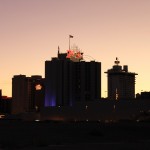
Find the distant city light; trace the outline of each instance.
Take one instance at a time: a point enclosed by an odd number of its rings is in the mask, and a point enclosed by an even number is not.
[[[35,122],[39,122],[41,120],[37,119],[36,118]]]
[[[116,109],[116,105],[113,106],[114,110]]]
[[[41,90],[42,88],[43,87],[39,84],[38,83],[35,87],[36,90]]]
[[[4,118],[6,116],[4,115],[0,115],[0,119]]]

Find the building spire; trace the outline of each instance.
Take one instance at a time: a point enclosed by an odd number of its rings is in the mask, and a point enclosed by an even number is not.
[[[120,62],[120,60],[119,62],[118,57],[115,58],[117,59],[113,62],[118,66]]]
[[[58,47],[58,56],[60,52],[60,50],[59,45]]]

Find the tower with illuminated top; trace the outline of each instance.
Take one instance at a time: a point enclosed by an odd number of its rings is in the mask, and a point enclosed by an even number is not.
[[[58,56],[51,59],[53,60],[49,61],[45,61],[45,106],[73,106],[76,102],[89,101],[93,101],[100,98],[101,96],[101,64],[102,63],[93,61],[87,62],[83,61],[83,53],[79,50],[77,49],[73,50],[69,50],[68,49],[66,53],[60,53],[59,47],[58,50]]]
[[[106,72],[108,76],[108,99],[113,100],[121,100],[134,99],[135,97],[135,75],[137,75],[136,73],[128,72],[128,67],[129,66],[125,65],[123,67],[119,65],[120,63],[120,62],[116,56],[116,60],[114,62],[115,64],[112,69],[110,69]]]

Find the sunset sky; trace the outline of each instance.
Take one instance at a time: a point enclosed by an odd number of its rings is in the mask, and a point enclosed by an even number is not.
[[[150,0],[0,0],[0,77],[0,88],[2,91],[3,95],[11,96],[12,86],[12,77],[15,75],[23,74],[27,76],[36,75],[42,75],[44,78],[44,66],[45,60],[49,60],[57,55],[57,47],[60,46],[60,52],[65,52],[69,49],[68,40],[69,33],[75,37],[71,39],[71,45],[76,45],[84,52],[85,60],[89,61],[93,58],[97,61],[102,62],[102,96],[106,97],[107,85],[107,75],[103,73],[114,65],[115,58],[118,57],[120,61],[120,65],[128,65],[129,71],[138,73],[136,80],[136,93],[143,91],[150,91]]]

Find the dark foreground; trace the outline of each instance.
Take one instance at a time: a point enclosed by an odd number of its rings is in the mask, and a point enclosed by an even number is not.
[[[150,150],[150,123],[146,123],[142,122],[138,123],[134,122],[107,123],[81,122],[72,123],[54,122],[24,122],[20,121],[0,120],[0,150],[11,149],[11,150],[15,149],[32,150],[73,150],[77,149],[90,150],[109,150],[107,149],[124,150],[132,149],[141,150]]]

